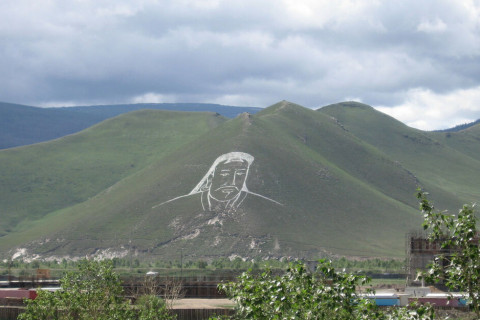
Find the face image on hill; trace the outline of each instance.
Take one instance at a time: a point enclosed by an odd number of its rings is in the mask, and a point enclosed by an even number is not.
[[[110,257],[132,255],[148,259],[177,259],[180,251],[188,260],[238,256],[246,258],[316,258],[335,255],[371,257],[401,257],[404,253],[405,234],[420,227],[422,219],[415,194],[417,187],[426,190],[439,209],[455,210],[464,203],[475,202],[480,198],[479,178],[480,172],[480,130],[475,126],[456,132],[426,132],[410,128],[364,104],[349,102],[312,110],[283,100],[253,115],[244,113],[230,120],[215,113],[142,110],[120,115],[75,134],[43,143],[0,151],[1,180],[0,189],[0,206],[2,217],[0,225],[0,254],[4,257]]]
[[[240,206],[247,196],[252,197],[260,197],[280,205],[281,204],[271,199],[249,191],[246,185],[246,181],[248,176],[250,165],[254,161],[254,157],[249,154],[241,152],[232,152],[222,155],[217,158],[201,181],[197,184],[189,194],[180,196],[166,201],[154,207],[154,208],[173,201],[179,201],[184,198],[192,196],[199,195],[201,202],[202,210],[207,211],[213,211],[217,213],[233,213]]]

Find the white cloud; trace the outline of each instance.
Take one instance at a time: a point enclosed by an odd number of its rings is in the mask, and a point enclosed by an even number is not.
[[[65,107],[79,106],[79,101],[51,101],[47,102],[42,102],[36,105],[38,107],[54,108]]]
[[[374,1],[339,0],[335,1],[323,0],[283,0],[284,4],[285,20],[289,26],[295,29],[308,28],[341,28],[345,25],[349,25],[353,22],[361,20],[362,22],[370,11],[380,5],[380,1]]]
[[[447,26],[441,19],[437,18],[433,21],[423,21],[418,25],[417,30],[422,32],[429,33],[437,33],[445,31],[447,28]]]
[[[131,103],[170,103],[177,102],[177,98],[173,95],[167,95],[150,92],[137,96],[136,96],[131,99]]]
[[[409,90],[406,94],[406,99],[404,103],[393,107],[385,107],[379,106],[375,108],[380,111],[390,115],[412,127],[424,130],[444,129],[457,125],[471,122],[480,119],[480,86],[468,89],[461,89],[446,93],[441,94],[435,93],[428,89],[418,88]]]
[[[258,96],[251,96],[240,94],[227,94],[222,96],[216,97],[211,100],[209,100],[209,102],[217,104],[225,105],[240,106],[258,106],[259,104],[259,100]],[[268,104],[263,104],[262,102],[261,106],[264,107],[268,106]],[[272,102],[270,103],[272,104],[278,102],[276,101]]]

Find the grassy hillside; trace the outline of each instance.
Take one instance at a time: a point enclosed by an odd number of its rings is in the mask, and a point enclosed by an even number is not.
[[[104,120],[117,116],[121,114],[144,109],[155,110],[210,112],[218,113],[228,118],[232,118],[243,112],[255,113],[261,109],[250,107],[238,107],[213,104],[191,103],[156,103],[86,106],[55,108],[41,108],[0,102],[0,149],[3,149],[43,142],[78,132]]]
[[[478,148],[478,142],[473,138],[463,139],[463,146],[452,143],[447,143],[446,135],[460,136],[460,133],[446,133],[426,132],[411,128],[392,118],[373,109],[372,107],[354,102],[348,102],[327,106],[317,111],[333,117],[341,126],[359,138],[377,148],[386,154],[392,159],[416,176],[422,186],[437,197],[437,208],[452,210],[454,213],[463,203],[477,201],[480,197],[480,188],[478,188],[478,173],[480,169],[480,160],[475,153]]]
[[[82,132],[45,143],[0,151],[0,204],[2,220],[0,227],[0,235],[19,229],[19,223],[38,219],[50,212],[82,202],[104,190],[123,178],[134,173],[186,144],[224,121],[223,117],[210,113],[192,113],[161,111],[149,111],[145,110],[123,115],[106,121]]]
[[[468,127],[469,128],[460,131],[452,132],[429,132],[428,134],[443,144],[447,145],[452,148],[468,156],[477,160],[480,160],[480,124],[476,124],[476,125]]]
[[[228,121],[139,171],[130,175],[96,196],[75,206],[54,212],[19,232],[3,238],[0,248],[5,250],[11,245],[21,241],[28,248],[42,254],[68,254],[72,255],[97,254],[109,248],[116,253],[134,252],[152,257],[176,257],[180,249],[192,258],[237,255],[246,256],[284,256],[317,257],[323,254],[340,254],[370,256],[399,256],[403,254],[404,233],[421,223],[413,196],[417,182],[411,174],[381,152],[346,131],[328,116],[287,102],[282,102],[252,116],[244,115]],[[243,151],[255,156],[247,182],[249,190],[275,200],[281,205],[259,199],[251,206],[247,203],[234,214],[220,214],[199,211],[197,199],[186,200],[176,211],[167,205],[155,207],[159,203],[189,193],[205,173],[217,156],[231,151]],[[28,240],[39,240],[27,244]]]

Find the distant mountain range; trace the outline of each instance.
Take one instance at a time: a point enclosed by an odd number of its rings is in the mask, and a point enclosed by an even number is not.
[[[480,200],[480,124],[455,132],[427,132],[411,128],[367,105],[354,102],[340,103],[313,110],[283,100],[254,114],[243,113],[232,119],[210,112],[183,112],[143,110],[119,115],[80,132],[48,142],[0,151],[0,216],[0,253],[1,257],[44,258],[73,258],[87,255],[107,257],[133,255],[147,259],[179,259],[179,251],[188,259],[227,257],[283,257],[316,258],[327,255],[382,257],[401,257],[405,249],[405,233],[420,228],[422,218],[414,194],[418,186],[428,191],[437,208],[455,212],[462,204]]]
[[[109,118],[128,112],[144,109],[161,110],[184,111],[206,111],[218,113],[228,118],[233,118],[243,112],[255,113],[262,109],[251,107],[238,107],[213,104],[191,103],[154,103],[86,106],[51,108],[43,108],[0,102],[0,149],[22,146],[50,140],[80,131]]]
[[[457,132],[468,128],[476,125],[480,123],[480,119],[477,120],[469,123],[467,123],[458,125],[454,127],[446,129],[440,130],[436,130],[434,131],[441,132]]]

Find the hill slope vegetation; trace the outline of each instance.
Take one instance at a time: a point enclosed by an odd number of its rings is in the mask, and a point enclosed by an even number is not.
[[[217,114],[209,113],[159,111],[143,110],[114,118],[76,134],[67,136],[45,143],[0,151],[0,182],[0,207],[2,219],[0,226],[0,234],[5,234],[18,228],[20,223],[38,220],[50,212],[82,202],[96,195],[122,179],[134,173],[183,145],[195,139],[202,134],[226,120]]]

